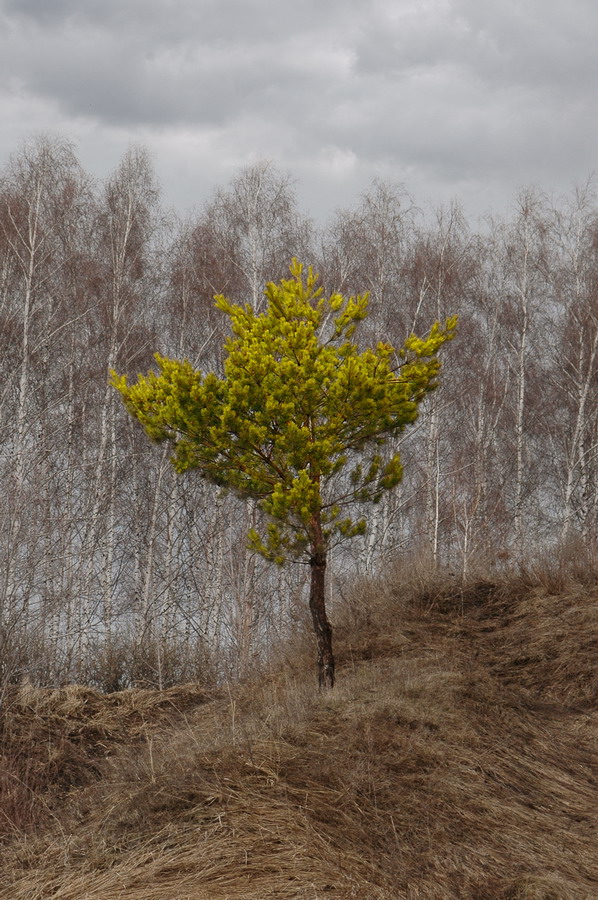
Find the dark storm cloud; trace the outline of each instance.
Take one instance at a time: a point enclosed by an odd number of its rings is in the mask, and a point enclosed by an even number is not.
[[[539,178],[560,189],[584,178],[595,165],[595,95],[597,72],[594,47],[598,9],[591,0],[504,0],[500,4],[486,0],[326,0],[102,0],[0,0],[0,110],[10,136],[39,118],[79,132],[93,126],[95,136],[110,135],[110,140],[141,139],[182,159],[194,149],[213,172],[264,154],[317,180],[353,190],[358,179],[378,174],[413,180],[416,189],[457,193],[466,182],[479,198],[492,187],[494,196]]]

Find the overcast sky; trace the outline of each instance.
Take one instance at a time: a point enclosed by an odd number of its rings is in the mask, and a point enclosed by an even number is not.
[[[130,142],[141,142],[150,149],[166,201],[184,210],[199,206],[244,165],[267,156],[295,177],[303,211],[321,220],[337,207],[351,205],[375,176],[402,181],[420,205],[460,199],[471,218],[490,210],[502,211],[519,188],[535,183],[556,194],[568,190],[598,168],[596,149],[598,141],[598,3],[591,0],[269,0],[0,0],[0,166],[30,134],[48,130],[73,139],[84,168],[102,177],[115,166]]]

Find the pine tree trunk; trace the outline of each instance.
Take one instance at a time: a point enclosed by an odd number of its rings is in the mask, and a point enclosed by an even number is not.
[[[325,581],[327,558],[325,552],[315,552],[310,559],[311,571],[310,598],[309,602],[317,645],[317,652],[318,678],[320,689],[330,689],[334,686],[335,664],[332,648],[332,628],[327,618],[325,602]]]

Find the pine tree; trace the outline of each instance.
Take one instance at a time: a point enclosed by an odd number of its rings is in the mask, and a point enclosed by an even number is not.
[[[259,315],[251,306],[234,305],[223,296],[216,297],[216,306],[229,317],[232,333],[225,343],[224,377],[198,371],[187,360],[177,361],[156,354],[157,370],[129,385],[126,377],[112,373],[112,383],[121,394],[130,413],[140,421],[150,439],[173,444],[172,463],[179,474],[193,468],[208,481],[255,500],[265,515],[263,528],[249,532],[250,545],[268,559],[282,565],[289,557],[306,556],[311,566],[310,605],[318,651],[319,686],[334,686],[332,632],[325,605],[325,577],[328,554],[333,544],[366,532],[366,518],[353,516],[351,508],[368,501],[376,503],[402,479],[400,453],[387,450],[389,441],[417,419],[420,402],[437,384],[440,365],[436,352],[455,334],[456,318],[434,324],[426,338],[411,335],[398,351],[386,342],[360,352],[352,337],[367,314],[368,294],[346,298],[337,292],[326,298],[315,274],[294,260],[290,268],[291,278],[266,287],[267,310]]]

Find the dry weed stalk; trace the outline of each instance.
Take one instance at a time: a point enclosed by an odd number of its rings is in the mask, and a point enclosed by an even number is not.
[[[210,697],[194,686],[102,696],[81,687],[50,691],[15,689],[3,707],[2,751],[50,742],[61,754],[53,768],[45,762],[41,795],[58,821],[40,815],[7,834],[0,868],[1,900],[226,900],[328,900],[595,900],[598,893],[597,785],[596,781],[598,594],[589,577],[557,594],[546,581],[525,575],[455,584],[454,578],[436,579],[426,590],[387,579],[368,583],[370,603],[358,592],[346,597],[339,626],[339,687],[325,697],[312,688],[309,657],[300,653],[252,684],[236,685]]]

